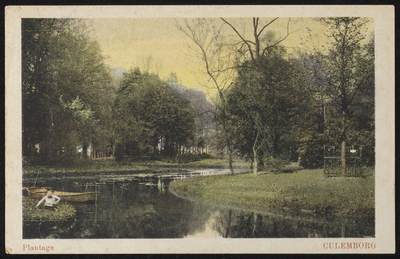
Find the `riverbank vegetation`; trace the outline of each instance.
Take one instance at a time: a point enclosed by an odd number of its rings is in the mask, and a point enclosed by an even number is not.
[[[94,160],[90,161],[86,160],[78,163],[67,165],[62,165],[38,166],[28,165],[24,166],[23,170],[25,177],[35,177],[39,172],[40,176],[54,173],[59,174],[80,173],[85,174],[102,173],[106,172],[110,173],[117,172],[126,171],[130,173],[135,173],[152,172],[156,170],[179,169],[213,168],[227,168],[228,160],[224,158],[213,157],[211,156],[189,154],[180,159],[140,160],[127,160],[124,162],[117,162],[111,159]],[[247,168],[248,163],[239,160],[235,165],[236,168]]]
[[[255,177],[251,174],[245,174],[230,176],[216,176],[192,178],[173,182],[172,185],[173,190],[178,194],[191,197],[198,197],[212,201],[221,201],[230,203],[234,205],[246,207],[258,207],[273,211],[278,211],[286,210],[292,212],[300,212],[320,214],[326,214],[347,217],[374,217],[375,210],[374,187],[374,168],[363,168],[363,178],[324,177],[323,169],[311,170],[303,170],[293,173],[282,173],[278,174],[270,173],[262,173]]]
[[[38,202],[37,200],[34,200],[28,197],[23,197],[23,217],[24,221],[41,221],[39,220],[48,221],[61,221],[73,218],[76,214],[76,210],[75,210],[74,206],[67,204],[63,203],[59,203],[53,210],[48,210],[43,208],[43,206],[39,207],[35,207]]]

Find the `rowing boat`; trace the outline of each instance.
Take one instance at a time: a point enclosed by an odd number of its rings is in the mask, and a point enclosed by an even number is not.
[[[25,196],[29,196],[30,198],[37,199],[41,199],[46,195],[48,190],[51,190],[51,187],[30,187],[28,188],[24,187],[23,189],[23,193]]]
[[[61,201],[71,202],[75,203],[93,201],[95,200],[96,193],[94,192],[85,192],[81,193],[77,192],[71,192],[53,191],[53,194],[61,198]],[[42,188],[32,187],[30,188],[26,188],[29,197],[33,199],[39,200],[41,199],[47,194],[48,188],[40,187]]]

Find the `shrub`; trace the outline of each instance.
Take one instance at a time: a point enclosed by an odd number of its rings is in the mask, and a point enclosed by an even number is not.
[[[204,154],[198,154],[184,153],[186,154],[179,155],[177,158],[177,162],[180,163],[187,163],[195,161],[199,161],[203,159],[206,159],[211,158],[211,155],[203,153]]]
[[[37,208],[36,205],[38,201],[31,199],[27,197],[23,197],[23,219],[29,221],[39,221],[37,220],[46,221],[61,221],[66,220],[72,218],[76,215],[76,209],[71,205],[63,203],[59,203],[54,210],[48,210],[41,208]]]
[[[275,158],[271,156],[267,156],[263,158],[264,166],[266,169],[270,169],[273,172],[278,172],[284,169],[284,167],[290,162],[286,159],[280,158]]]
[[[324,165],[324,146],[322,141],[321,136],[315,135],[313,135],[309,138],[305,139],[305,141],[301,144],[299,148],[300,162],[299,164],[304,168],[309,169],[313,169],[322,168]]]

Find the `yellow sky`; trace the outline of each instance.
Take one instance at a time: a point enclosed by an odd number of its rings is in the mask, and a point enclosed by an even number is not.
[[[127,70],[137,66],[143,68],[146,64],[145,60],[151,56],[152,60],[149,67],[151,72],[158,72],[161,78],[166,79],[171,72],[175,72],[178,76],[182,85],[192,89],[200,89],[206,92],[210,99],[214,98],[216,91],[202,86],[206,79],[203,74],[204,64],[189,47],[190,45],[197,51],[188,37],[176,28],[175,23],[183,23],[182,19],[91,19],[87,21],[92,31],[94,39],[98,41],[106,58],[106,63],[115,68],[123,67]],[[316,48],[321,49],[322,45],[326,44],[325,29],[319,22],[309,18],[290,18],[290,29],[292,33],[282,44],[289,47],[289,51],[295,49],[302,52]],[[251,40],[251,19],[229,18],[229,22],[235,25],[241,33]],[[268,27],[279,37],[285,35],[289,18],[280,18]],[[273,19],[271,18],[262,18],[259,23],[262,25]],[[231,29],[226,27],[224,34],[235,35]]]

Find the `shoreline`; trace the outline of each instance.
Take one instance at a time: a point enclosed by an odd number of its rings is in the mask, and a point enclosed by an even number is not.
[[[239,176],[217,176],[203,177],[172,182],[169,189],[180,197],[190,199],[202,199],[211,202],[223,203],[240,208],[250,208],[270,213],[287,214],[297,214],[321,216],[331,216],[350,219],[357,218],[371,218],[375,217],[374,195],[374,177],[371,175],[365,178],[342,177],[329,178],[321,177],[321,170],[303,170],[296,173],[286,174],[262,174],[255,176],[251,173]],[[305,179],[301,180],[297,179],[303,175]],[[347,199],[344,198],[347,194]]]
[[[169,186],[169,191],[176,196],[193,202],[200,203],[206,203],[213,206],[225,209],[231,209],[237,211],[248,213],[254,213],[266,215],[272,218],[293,220],[310,222],[313,223],[324,223],[334,221],[341,220],[342,223],[349,223],[354,221],[354,218],[350,217],[337,216],[333,215],[326,215],[316,214],[310,211],[303,210],[297,211],[292,211],[288,208],[284,208],[271,210],[265,207],[254,205],[245,205],[241,204],[222,201],[208,200],[202,198],[186,195],[175,191],[173,186]],[[367,217],[365,218],[359,218],[362,219],[372,219],[372,217]]]
[[[66,166],[61,165],[45,166],[23,165],[23,178],[36,178],[37,175],[45,177],[93,177],[100,176],[105,174],[109,175],[126,174],[155,174],[169,172],[186,172],[197,169],[223,169],[226,167],[225,163],[225,159],[213,158],[196,161],[191,161],[186,163],[182,163],[161,161],[141,161],[126,163],[121,163],[110,160],[103,160],[87,161],[79,164]]]

